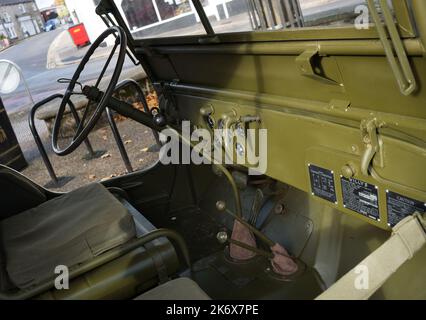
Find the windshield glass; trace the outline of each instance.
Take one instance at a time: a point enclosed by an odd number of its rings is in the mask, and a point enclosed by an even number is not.
[[[269,0],[265,1],[261,0],[237,0],[221,1],[209,0],[209,3],[203,6],[216,33],[222,33],[246,31],[270,31],[286,29],[319,26],[326,27],[349,26],[355,26],[355,19],[363,13],[368,11],[365,0]]]
[[[311,27],[351,27],[359,29],[365,29],[372,24],[366,0],[201,0],[202,5],[215,33],[225,33],[255,31],[272,31],[296,28]],[[193,5],[191,0],[114,0],[135,39],[206,34]]]
[[[206,33],[193,5],[190,0],[114,0],[128,27],[135,39],[142,38],[164,37],[188,35],[201,35]]]

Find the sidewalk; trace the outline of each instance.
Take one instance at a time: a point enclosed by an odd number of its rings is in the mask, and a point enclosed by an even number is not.
[[[68,30],[65,30],[59,34],[52,43],[49,48],[47,56],[47,64],[46,69],[52,69],[62,67],[68,65],[79,63],[86,53],[91,46],[87,46],[83,48],[77,48],[73,42]],[[99,47],[95,52],[91,59],[106,57],[110,52],[112,47]]]

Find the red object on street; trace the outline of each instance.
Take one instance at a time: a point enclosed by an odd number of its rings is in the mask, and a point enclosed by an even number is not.
[[[77,47],[82,47],[86,45],[90,44],[90,41],[85,27],[83,23],[80,23],[69,28],[68,30],[74,43]]]

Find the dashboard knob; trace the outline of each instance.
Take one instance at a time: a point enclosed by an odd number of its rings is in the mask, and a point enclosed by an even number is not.
[[[203,107],[200,109],[200,113],[203,117],[207,117],[213,114],[214,113],[214,109],[212,105],[208,105],[208,106]]]
[[[160,114],[159,110],[156,108],[151,111],[153,118],[154,124],[160,127],[164,127],[167,123],[166,117],[161,113]]]
[[[352,178],[355,174],[355,171],[351,165],[347,164],[342,167],[341,172],[343,176],[344,177],[348,179]]]

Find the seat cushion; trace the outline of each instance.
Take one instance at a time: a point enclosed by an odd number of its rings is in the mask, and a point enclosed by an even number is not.
[[[22,289],[49,280],[55,276],[54,269],[59,265],[64,265],[70,268],[84,262],[134,238],[136,233],[133,219],[124,206],[101,184],[91,184],[61,196],[0,222],[6,259],[6,266],[10,279],[17,287]]]
[[[159,281],[164,281],[170,276],[175,275],[179,267],[179,261],[173,245],[167,238],[162,237],[156,239],[142,247],[140,247],[119,258],[109,262],[78,277],[70,280],[69,286],[69,290],[59,290],[53,289],[37,297],[37,299],[49,300],[53,299],[58,300],[92,300],[107,299],[118,300],[131,299],[140,294],[158,285]],[[117,195],[119,200],[133,217],[136,228],[136,237],[139,238],[156,229],[144,216],[125,199]]]
[[[135,300],[210,300],[210,297],[199,287],[197,283],[192,280],[188,278],[179,278],[174,280],[173,280],[159,286],[137,297]]]

